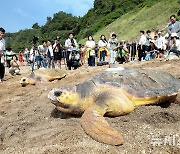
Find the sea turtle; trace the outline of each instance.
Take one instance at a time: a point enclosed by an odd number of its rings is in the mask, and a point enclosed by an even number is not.
[[[165,102],[172,102],[176,99],[177,93],[180,88],[180,81],[171,75],[167,73],[153,70],[137,69],[129,69],[111,68],[97,75],[82,83],[73,86],[69,86],[57,88],[52,89],[49,93],[48,97],[58,110],[66,113],[82,115],[81,120],[81,125],[86,133],[90,136],[97,141],[108,144],[115,145],[121,145],[124,141],[122,136],[115,129],[111,128],[103,116],[109,116],[113,117],[117,116],[124,115],[133,111],[137,107],[142,105],[157,104]]]
[[[66,76],[66,72],[62,70],[52,69],[46,68],[48,69],[43,68],[41,69],[35,70],[27,77],[22,77],[20,81],[21,85],[24,86],[29,85],[27,84],[35,85],[37,81],[42,81],[40,82],[48,81],[52,81],[58,79],[64,78]]]

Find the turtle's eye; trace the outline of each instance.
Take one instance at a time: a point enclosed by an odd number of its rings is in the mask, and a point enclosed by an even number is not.
[[[60,91],[56,91],[55,90],[54,95],[57,97],[61,96],[62,92]]]
[[[27,80],[25,79],[21,80],[24,82]]]

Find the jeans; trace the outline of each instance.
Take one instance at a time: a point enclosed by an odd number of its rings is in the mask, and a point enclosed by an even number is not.
[[[44,55],[42,55],[41,54],[40,59],[42,63],[44,68],[48,68],[47,67],[46,59]]]
[[[91,56],[88,58],[88,62],[89,66],[95,66],[95,56]]]
[[[50,67],[55,68],[54,61],[54,57],[48,57],[48,68],[52,68]]]
[[[116,58],[117,54],[117,51],[111,50],[110,51],[110,63],[115,63]]]
[[[104,50],[105,51],[101,51],[100,54],[100,62],[105,61],[105,59],[106,51]]]
[[[176,54],[178,56],[180,56],[180,51],[176,49],[171,49],[170,52],[172,52]]]
[[[150,53],[146,53],[145,60],[150,60]]]
[[[38,70],[41,66],[41,56],[37,56],[36,55],[35,60],[37,64],[37,68]]]

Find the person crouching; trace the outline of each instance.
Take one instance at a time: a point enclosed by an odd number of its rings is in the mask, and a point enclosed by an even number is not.
[[[12,75],[19,75],[20,74],[20,70],[19,65],[17,61],[17,57],[15,54],[12,58],[11,62],[10,63],[11,68],[10,66],[9,70],[9,73]]]

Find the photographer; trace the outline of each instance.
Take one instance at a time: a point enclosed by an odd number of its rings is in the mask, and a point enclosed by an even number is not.
[[[69,60],[67,62],[68,69],[71,70],[71,67],[74,67],[74,69],[78,69],[76,68],[80,67],[80,55],[78,51],[74,50],[73,50],[69,56]]]
[[[33,45],[30,51],[30,55],[29,59],[30,65],[30,70],[34,71],[34,66],[36,58],[36,56],[38,53],[38,51],[36,47],[34,46]],[[40,61],[39,60],[39,62],[40,62]]]
[[[61,46],[59,37],[56,37],[55,40],[53,47],[54,58],[54,62],[55,68],[60,68],[61,70],[61,66],[62,52],[62,44]]]
[[[170,53],[173,52],[174,53],[178,56],[180,56],[180,41],[178,36],[177,33],[173,33],[171,34],[170,47]]]
[[[74,36],[72,32],[71,34],[70,32],[69,37],[65,42],[65,46],[67,51],[67,58],[66,56],[67,62],[69,60],[69,56],[73,50],[74,49],[76,48],[77,50],[78,45],[76,39],[75,41]]]
[[[20,70],[18,62],[18,59],[16,55],[14,55],[10,63],[11,68],[10,66],[9,71],[9,73],[12,75],[19,75],[20,74]]]
[[[119,42],[117,48],[117,56],[116,61],[120,63],[118,64],[123,64],[124,62],[128,62],[129,59],[128,50],[123,44],[122,42]]]
[[[34,36],[33,37],[32,42],[33,40],[33,45],[36,45],[39,38],[40,37]]]

